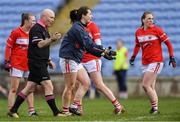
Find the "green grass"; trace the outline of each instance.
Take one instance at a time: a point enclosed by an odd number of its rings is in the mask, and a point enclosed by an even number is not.
[[[118,116],[113,114],[113,108],[111,104],[108,100],[103,98],[91,100],[87,99],[84,100],[84,110],[85,114],[81,117],[77,116],[67,117],[53,117],[51,112],[44,99],[40,97],[35,99],[35,107],[39,114],[39,117],[28,117],[27,112],[27,104],[25,103],[21,106],[19,110],[20,118],[18,119],[10,118],[6,116],[7,110],[7,100],[3,99],[0,99],[0,121],[126,121],[124,120],[131,121],[180,121],[180,98],[160,98],[159,100],[159,104],[160,114],[158,115],[151,115],[148,113],[150,108],[149,103],[147,98],[131,98],[127,100],[121,100],[121,103],[125,106],[126,110],[127,111],[123,114],[119,115]],[[61,99],[57,100],[57,105],[61,107],[61,101],[59,100]]]

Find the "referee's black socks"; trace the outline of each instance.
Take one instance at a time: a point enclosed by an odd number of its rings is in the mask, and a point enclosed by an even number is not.
[[[55,98],[53,94],[49,95],[46,95],[45,98],[48,104],[52,111],[55,117],[59,112],[60,112],[56,105],[55,100]]]
[[[17,113],[17,111],[20,105],[23,103],[27,96],[25,95],[21,92],[17,95],[15,102],[15,103],[11,109],[10,108],[10,112]]]

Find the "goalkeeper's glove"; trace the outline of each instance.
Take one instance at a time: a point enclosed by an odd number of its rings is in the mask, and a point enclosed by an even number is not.
[[[5,60],[3,66],[2,67],[4,70],[9,72],[12,67],[12,66],[9,61]]]
[[[116,51],[112,51],[111,49],[113,48],[109,47],[107,49],[106,48],[102,54],[103,57],[109,60],[114,60],[116,55]]]
[[[172,67],[175,68],[176,66],[176,62],[174,57],[172,56],[170,56],[169,65],[173,64],[172,65]]]
[[[135,56],[132,56],[129,61],[130,65],[134,65]]]

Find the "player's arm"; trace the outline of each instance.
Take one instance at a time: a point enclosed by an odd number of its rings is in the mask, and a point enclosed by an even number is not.
[[[169,55],[169,60],[170,58],[169,65],[173,64],[172,65],[175,69],[176,65],[176,62],[174,57],[173,48],[173,47],[168,37],[164,31],[160,28],[158,28],[158,34],[161,41],[162,43],[163,41],[166,45],[168,49]]]
[[[136,42],[135,40],[136,43],[134,48],[133,53],[129,61],[130,64],[133,65],[134,65],[134,61],[136,57],[137,53],[138,54],[140,47],[140,45],[136,36]]]
[[[7,40],[5,50],[5,60],[3,65],[3,69],[6,69],[4,70],[9,71],[10,70],[12,66],[11,65],[11,56],[13,45],[15,44],[17,37],[17,33],[14,31],[13,30]]]
[[[6,61],[10,61],[11,53],[14,43],[15,44],[17,37],[17,35],[15,31],[12,31],[6,42],[5,53],[5,59]]]
[[[82,29],[76,28],[78,29],[75,29],[76,34],[77,32],[77,37],[79,42],[78,42],[82,47],[86,47],[83,49],[85,50],[93,55],[98,56],[96,57],[101,57],[101,55],[104,51],[103,46],[95,44],[91,38],[88,34],[87,32],[86,32]]]
[[[94,41],[97,45],[101,45],[101,35],[99,27],[94,23],[92,27],[91,26],[90,31],[92,35],[92,37]]]

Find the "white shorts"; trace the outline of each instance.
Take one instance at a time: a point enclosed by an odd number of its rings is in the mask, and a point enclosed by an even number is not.
[[[24,71],[14,68],[13,67],[10,71],[10,76],[18,77],[23,78],[28,78],[29,72],[30,71]]]
[[[159,74],[162,70],[164,63],[160,62],[154,62],[156,63],[152,63],[147,65],[143,65],[142,68],[142,72],[144,73],[149,71],[150,72],[154,72],[155,74]]]
[[[92,60],[85,63],[82,63],[82,64],[87,71],[89,73],[97,71],[101,71],[101,69],[102,61],[99,59],[95,59],[97,60]]]
[[[59,64],[61,68],[61,71],[64,73],[79,72],[77,71],[83,68],[83,67],[81,63],[78,63],[73,60],[66,59],[62,58],[60,58]]]

